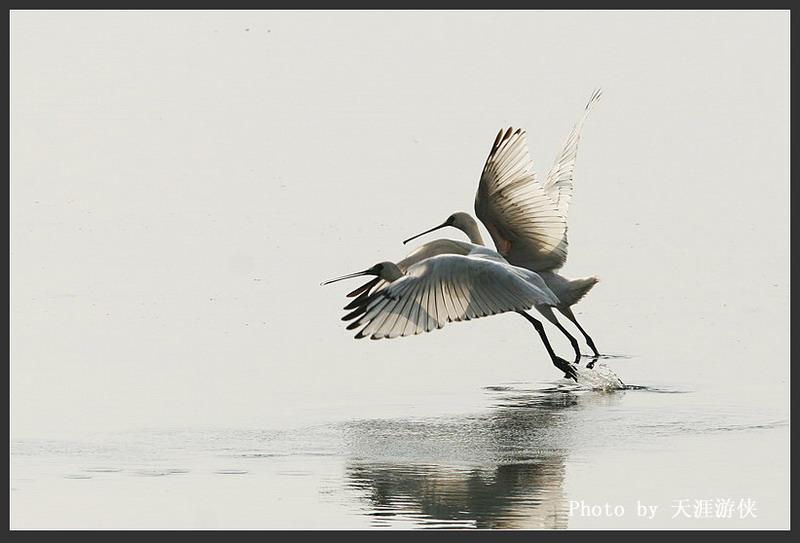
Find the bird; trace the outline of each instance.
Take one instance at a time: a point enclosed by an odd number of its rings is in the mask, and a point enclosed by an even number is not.
[[[356,297],[343,309],[350,310],[341,320],[352,321],[347,327],[348,331],[359,328],[354,338],[387,339],[409,336],[440,329],[448,322],[466,321],[507,312],[518,312],[534,325],[553,363],[566,377],[577,381],[577,372],[573,365],[555,354],[541,322],[526,313],[528,309],[535,308],[548,318],[559,300],[536,272],[512,265],[495,251],[480,245],[456,240],[438,239],[423,245],[398,262],[382,261],[365,270],[324,281],[321,285],[361,276],[376,277],[350,293],[347,297]]]
[[[602,94],[602,89],[596,89],[585,107],[583,114],[569,135],[543,183],[539,181],[533,168],[524,130],[511,127],[499,130],[483,168],[474,202],[475,213],[487,229],[499,254],[511,264],[537,272],[559,300],[556,309],[574,324],[583,336],[595,359],[601,356],[594,341],[578,321],[571,308],[587,294],[600,279],[596,276],[568,278],[558,273],[567,260],[567,213],[573,190],[573,172],[581,129],[589,113]],[[452,214],[441,224],[405,240],[404,244],[424,235],[449,226],[454,227],[465,233],[473,244],[485,245],[477,223],[469,213],[460,211]],[[556,320],[552,321],[568,339],[576,353],[575,363],[579,362],[581,355],[578,341]]]

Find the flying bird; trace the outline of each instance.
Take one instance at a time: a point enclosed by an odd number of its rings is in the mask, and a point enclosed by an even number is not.
[[[512,265],[537,272],[560,301],[554,306],[579,329],[596,358],[600,355],[593,340],[577,320],[571,308],[588,293],[599,279],[595,276],[572,279],[559,274],[567,259],[567,214],[573,191],[573,174],[581,128],[589,113],[603,92],[598,88],[592,95],[580,119],[573,129],[544,181],[539,181],[533,168],[524,130],[512,127],[498,132],[484,167],[474,202],[475,213],[490,234],[498,253]],[[442,224],[407,239],[404,243],[444,227],[451,226],[463,231],[474,245],[485,245],[476,220],[466,212],[457,212],[450,215]],[[555,318],[551,321],[567,337],[576,353],[576,363],[581,357],[578,341]]]
[[[365,270],[324,281],[323,285],[349,278],[372,275],[376,277],[347,295],[355,298],[344,308],[351,311],[341,319],[351,322],[346,329],[359,329],[355,338],[388,339],[413,335],[442,328],[449,322],[465,321],[508,312],[516,312],[524,316],[536,328],[554,365],[565,373],[565,377],[577,380],[577,372],[570,363],[556,355],[547,337],[542,323],[524,311],[535,308],[547,318],[554,318],[551,307],[559,305],[559,300],[538,274],[530,270],[512,265],[496,252],[480,245],[454,240],[441,239],[430,242],[418,248],[399,262],[381,262]]]

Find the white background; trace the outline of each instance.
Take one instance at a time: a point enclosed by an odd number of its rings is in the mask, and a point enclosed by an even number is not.
[[[526,128],[535,166],[543,176],[596,86],[605,94],[585,124],[578,154],[570,219],[570,255],[565,276],[599,275],[602,281],[576,309],[602,352],[647,358],[649,365],[620,362],[615,371],[627,382],[715,382],[722,373],[731,384],[788,406],[789,124],[789,11],[374,11],[13,11],[11,15],[11,237],[11,437],[41,437],[97,430],[204,424],[274,426],[355,413],[379,416],[397,403],[445,389],[477,390],[491,383],[558,378],[528,323],[510,314],[452,326],[424,336],[382,342],[355,341],[339,320],[351,282],[320,287],[320,281],[407,254],[401,240],[441,222],[452,210],[470,211],[480,171],[497,130],[510,125]],[[460,410],[428,400],[419,410]],[[558,350],[570,348],[550,331]]]

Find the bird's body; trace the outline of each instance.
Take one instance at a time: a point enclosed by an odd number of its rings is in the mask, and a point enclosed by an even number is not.
[[[591,97],[580,120],[573,129],[544,182],[539,182],[533,169],[524,130],[509,128],[498,133],[484,167],[474,201],[475,212],[490,234],[498,253],[512,265],[537,272],[560,301],[555,307],[578,327],[595,356],[600,356],[594,342],[578,322],[571,309],[599,280],[594,276],[572,279],[558,273],[567,260],[567,213],[573,190],[572,178],[581,128],[589,112],[602,93],[598,89]],[[452,226],[463,231],[474,244],[480,245],[484,243],[475,219],[467,213],[456,212],[440,225],[408,239],[404,243],[422,235],[447,226]],[[577,340],[555,320],[556,326],[567,336],[576,352],[576,361],[581,357]]]
[[[343,279],[366,275],[375,275],[374,279],[349,294],[356,297],[344,309],[351,310],[342,320],[351,321],[347,329],[359,329],[355,338],[388,339],[418,334],[441,328],[448,322],[465,321],[511,311],[524,314],[537,328],[553,361],[568,377],[576,378],[576,372],[568,362],[555,355],[540,323],[523,312],[534,307],[547,317],[559,301],[537,273],[510,264],[497,252],[480,245],[452,240],[436,240],[418,248],[401,261],[380,263],[366,270],[327,281],[323,284]]]
[[[518,253],[514,254],[502,255],[510,264],[528,269],[536,272],[559,299],[559,303],[556,307],[560,309],[567,308],[576,303],[598,282],[598,278],[594,276],[573,279],[562,276],[556,269],[534,270],[538,267],[535,263],[531,265],[525,258],[515,258]],[[484,246],[484,242],[475,219],[469,214],[462,212],[452,214],[452,220],[449,218],[445,225],[454,227],[464,232],[472,244],[479,246]],[[455,242],[454,240],[440,240],[444,241]],[[425,248],[427,244],[420,247]],[[413,250],[410,255],[414,254]]]
[[[598,282],[596,278],[569,279],[559,274],[567,258],[566,215],[572,192],[572,173],[580,130],[589,110],[600,95],[598,90],[592,97],[581,120],[575,127],[544,183],[538,183],[532,169],[524,131],[510,128],[498,134],[483,170],[475,200],[475,211],[494,241],[496,251],[485,247],[476,220],[466,213],[453,213],[445,223],[404,242],[445,226],[453,226],[467,233],[470,242],[442,239],[423,244],[398,262],[382,262],[366,270],[327,281],[323,284],[358,276],[371,275],[376,277],[347,294],[354,299],[344,307],[349,311],[342,320],[351,321],[347,329],[358,329],[355,338],[388,339],[413,335],[442,328],[447,322],[465,321],[506,312],[515,312],[526,318],[537,330],[554,365],[563,371],[567,377],[577,380],[577,368],[554,353],[541,322],[526,312],[534,307],[570,339],[578,361],[581,356],[577,341],[558,321],[551,308],[556,307],[579,327],[596,355],[594,344],[575,319],[570,308]]]

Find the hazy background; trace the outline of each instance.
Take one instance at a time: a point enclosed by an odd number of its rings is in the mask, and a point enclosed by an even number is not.
[[[355,341],[339,320],[351,282],[319,287],[320,281],[407,254],[401,240],[442,221],[453,210],[471,211],[480,171],[497,130],[510,125],[527,129],[535,166],[543,177],[596,86],[605,93],[585,124],[578,154],[570,222],[569,276],[599,275],[602,281],[576,309],[602,352],[633,357],[616,361],[615,370],[626,383],[687,383],[700,388],[718,383],[747,401],[788,409],[789,239],[789,11],[720,11],[402,11],[12,11],[10,29],[11,253],[10,437],[39,438],[106,430],[213,425],[270,427],[362,415],[379,418],[401,405],[412,415],[471,409],[487,384],[517,380],[545,381],[558,378],[528,323],[512,314],[451,326],[435,333],[392,341]],[[462,389],[461,403],[430,400],[450,387]],[[557,350],[569,353],[569,346],[551,332]]]
[[[10,412],[12,529],[493,527],[522,528],[784,528],[789,526],[789,11],[20,11],[10,15]],[[605,91],[581,132],[569,220],[570,252],[564,275],[602,278],[575,311],[607,358],[599,362],[634,388],[612,393],[569,390],[529,324],[516,315],[500,315],[394,341],[355,341],[339,317],[356,280],[320,287],[321,281],[406,255],[401,240],[439,223],[453,210],[471,211],[481,169],[498,129],[513,125],[526,129],[535,167],[543,177],[596,87]],[[758,516],[729,519],[670,517],[676,499],[754,499]],[[574,500],[625,505],[625,518],[570,516],[567,509]],[[637,500],[662,507],[653,521],[635,515]],[[549,326],[556,351],[571,354],[569,343]],[[453,229],[438,235],[465,239]]]

